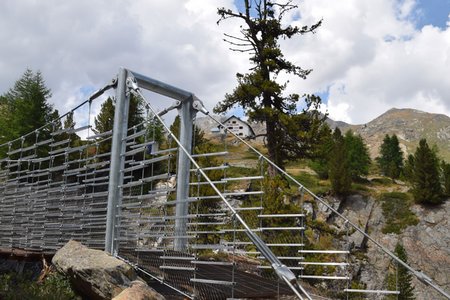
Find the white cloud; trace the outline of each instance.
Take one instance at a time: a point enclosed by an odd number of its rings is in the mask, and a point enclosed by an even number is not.
[[[355,123],[367,122],[392,107],[408,107],[446,114],[450,114],[450,77],[446,75],[450,67],[450,27],[444,30],[431,26],[427,26],[421,29],[415,29],[412,16],[417,3],[407,0],[399,2],[384,0],[379,1],[361,0],[336,1],[322,0],[306,0],[300,4],[302,19],[297,22],[310,24],[319,19],[324,18],[323,25],[315,35],[300,38],[287,46],[290,54],[293,59],[314,70],[307,81],[296,81],[296,86],[309,93],[317,91],[329,91],[329,102],[328,107],[330,116]]]
[[[61,113],[80,103],[85,96],[80,91],[85,85],[99,88],[113,77],[121,65],[128,68],[199,94],[212,107],[234,84],[234,74],[239,67],[237,64],[247,58],[234,59],[222,39],[222,32],[237,29],[233,21],[225,23],[220,27],[215,24],[218,18],[216,10],[219,5],[233,7],[232,1],[167,1],[78,1],[74,2],[46,1],[33,1],[6,1],[0,12],[0,39],[6,41],[0,49],[1,64],[0,77],[0,91],[6,91],[17,80],[27,67],[37,70],[41,70],[48,85],[53,91],[52,100]]]
[[[123,66],[195,93],[203,100],[209,109],[235,86],[235,73],[248,70],[248,56],[229,51],[223,39],[223,32],[238,34],[239,21],[230,19],[217,26],[217,7],[234,7],[233,0],[148,1],[144,0],[116,1],[62,1],[4,0],[0,12],[0,38],[3,42],[0,48],[0,94],[10,88],[27,67],[41,71],[53,93],[52,101],[62,113],[77,105],[87,96],[83,92],[87,87],[96,89],[108,82],[117,72],[119,67]],[[366,122],[392,107],[408,107],[450,114],[450,78],[447,74],[450,67],[450,28],[442,29],[430,26],[415,30],[414,16],[419,8],[414,0],[345,0],[341,1],[323,0],[304,0],[299,2],[300,11],[288,16],[295,25],[311,24],[323,18],[323,25],[316,33],[281,42],[288,58],[305,68],[314,68],[313,73],[305,80],[292,79],[288,91],[300,93],[329,92],[328,111],[333,118],[359,123]],[[81,122],[87,122],[86,112],[77,115]],[[99,109],[99,104],[92,109],[95,114]]]
[[[407,19],[413,14],[413,10],[417,4],[415,0],[405,0],[401,1],[397,4],[398,16],[401,19]]]

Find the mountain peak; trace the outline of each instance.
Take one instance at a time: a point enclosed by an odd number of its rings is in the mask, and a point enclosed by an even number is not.
[[[350,129],[361,135],[366,142],[370,151],[372,158],[378,157],[379,149],[386,134],[390,135],[396,134],[399,139],[401,147],[406,156],[414,152],[420,140],[426,138],[430,145],[437,145],[440,151],[440,156],[450,162],[450,117],[442,114],[436,114],[408,108],[392,108],[366,124],[358,125],[351,125],[341,122],[330,121],[329,123],[332,128],[331,124],[339,124],[338,127],[344,132]]]

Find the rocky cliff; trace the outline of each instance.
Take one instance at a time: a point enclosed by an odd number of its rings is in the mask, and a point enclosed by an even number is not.
[[[408,264],[418,271],[422,271],[431,278],[440,287],[446,291],[450,292],[450,228],[449,224],[450,208],[450,200],[438,207],[426,207],[415,205],[411,208],[420,221],[417,225],[408,227],[399,234],[385,234],[381,232],[385,222],[380,201],[373,198],[359,195],[354,195],[347,198],[345,202],[339,204],[339,209],[346,218],[367,232],[384,247],[393,252],[398,241],[402,243],[408,255]],[[352,276],[356,276],[365,284],[367,289],[385,289],[385,281],[390,259],[372,243],[364,239],[362,235],[357,232],[351,232],[348,238],[354,249],[367,247],[366,254],[356,261],[357,268],[352,271]],[[413,282],[415,289],[416,299],[444,299],[441,295],[414,278]],[[343,220],[330,215],[327,219],[329,223],[338,228],[343,228]],[[373,295],[373,299],[383,299],[382,297]],[[332,205],[336,207],[336,202]]]

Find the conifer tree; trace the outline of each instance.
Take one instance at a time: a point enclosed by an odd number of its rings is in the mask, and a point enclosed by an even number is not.
[[[349,129],[344,136],[344,141],[348,151],[348,158],[350,171],[352,179],[356,179],[363,175],[367,175],[369,170],[369,166],[371,161],[369,153],[367,147],[364,142],[360,135],[356,135]]]
[[[102,105],[99,114],[95,118],[94,123],[95,127],[94,132],[99,133],[109,132],[107,131],[113,130],[114,122],[115,107],[114,100],[109,96]],[[140,104],[141,100],[133,95],[131,95],[130,102],[128,117],[128,128],[140,124],[144,121],[142,108]],[[109,140],[102,142],[99,147],[99,153],[105,153],[111,151],[111,138]]]
[[[74,115],[73,111],[72,111],[68,113],[64,121],[64,129],[73,128],[75,127],[75,122],[73,117]]]
[[[289,39],[297,35],[312,33],[321,25],[321,21],[311,26],[304,26],[300,28],[296,26],[284,25],[283,18],[290,10],[298,8],[290,1],[280,3],[269,0],[244,0],[244,11],[237,12],[224,8],[217,9],[220,16],[218,23],[230,18],[235,18],[242,21],[241,36],[234,36],[225,34],[225,39],[231,46],[231,50],[251,54],[250,61],[254,66],[249,74],[236,74],[238,85],[231,94],[225,94],[225,100],[219,103],[213,110],[217,113],[223,113],[236,106],[242,107],[246,112],[251,120],[264,122],[266,127],[266,141],[269,158],[282,168],[285,161],[293,157],[310,154],[309,146],[316,136],[316,132],[309,134],[312,130],[317,130],[324,121],[325,117],[317,112],[321,101],[319,97],[307,95],[304,99],[304,113],[298,114],[296,109],[300,98],[298,94],[282,95],[288,83],[279,83],[276,78],[283,73],[291,74],[305,79],[311,70],[302,68],[287,60],[282,53],[279,43],[279,39]],[[275,168],[270,168],[269,172],[273,177],[276,173]]]
[[[73,147],[77,147],[81,145],[81,138],[75,133],[69,133],[65,132],[60,135],[62,139],[69,139],[70,141],[70,146]],[[66,129],[71,129],[75,128],[76,124],[74,120],[74,115],[73,111],[72,111],[67,114],[63,123],[63,128]],[[76,153],[71,153],[70,156],[70,160],[74,160],[76,156]]]
[[[444,195],[448,197],[450,197],[450,163],[448,163],[444,161],[442,161],[442,172],[444,191]]]
[[[100,112],[96,117],[94,121],[95,128],[94,131],[98,133],[101,133],[109,131],[113,129],[114,121],[115,107],[114,100],[109,96],[106,101],[102,104]],[[130,99],[130,103],[128,117],[128,128],[140,124],[144,121],[143,115],[143,111],[140,98],[137,97],[132,94]]]
[[[95,129],[94,129],[96,133],[101,133],[109,131],[113,129],[114,119],[114,112],[115,110],[113,100],[111,97],[108,97],[104,103],[102,103],[101,108],[99,113],[95,118],[94,123],[95,125]]]
[[[54,116],[52,106],[47,102],[51,96],[51,90],[45,86],[45,82],[41,73],[27,69],[19,80],[16,81],[14,85],[5,95],[1,97],[0,104],[0,114],[6,117],[0,129],[0,136],[5,140],[10,140],[21,136],[31,132],[36,129],[41,127],[50,122]],[[40,133],[41,138],[47,138],[48,132]],[[34,142],[30,135],[28,143]]]
[[[410,300],[415,300],[414,292],[414,288],[412,285],[412,275],[407,269],[402,266],[398,264],[393,262],[390,269],[398,268],[396,272],[392,270],[388,275],[388,286],[389,290],[397,290],[401,293],[398,295],[390,295],[384,298],[387,299]],[[403,261],[403,262],[408,263],[406,250],[404,248],[401,243],[397,243],[394,251],[395,255]]]
[[[332,132],[329,126],[325,123],[320,130],[318,137],[318,142],[315,147],[314,152],[313,159],[310,165],[313,170],[317,173],[320,179],[328,179],[328,170],[330,154],[333,149],[333,141]]]
[[[392,136],[386,135],[381,146],[380,153],[380,157],[377,158],[378,163],[383,174],[393,179],[399,178],[403,165],[403,153],[399,146],[399,142],[397,137],[394,133]]]
[[[337,195],[343,195],[347,194],[350,190],[351,186],[351,174],[348,151],[343,137],[339,128],[336,128],[333,134],[333,146],[332,150],[330,154],[329,163],[329,178],[331,182],[332,188],[332,192]]]
[[[430,204],[440,204],[443,200],[442,195],[442,191],[439,168],[439,161],[437,157],[436,151],[432,150],[428,145],[426,139],[421,139],[414,155],[414,163],[412,183],[413,187],[412,191],[414,198],[417,203]]]
[[[414,156],[413,154],[409,154],[405,162],[405,164],[403,170],[403,176],[405,180],[411,183],[412,183],[414,174]]]
[[[11,109],[9,105],[8,104],[7,98],[3,96],[0,96],[0,144],[3,144],[7,142],[12,139],[12,131],[10,127],[11,122],[10,121],[11,114],[10,109]]]
[[[112,98],[108,97],[104,103],[102,103],[101,108],[99,114],[95,117],[94,122],[95,127],[94,132],[98,134],[98,133],[102,133],[107,132],[113,129],[114,119],[114,112],[115,110],[113,100]],[[99,154],[109,152],[111,149],[111,139],[106,140],[99,143],[98,150]]]

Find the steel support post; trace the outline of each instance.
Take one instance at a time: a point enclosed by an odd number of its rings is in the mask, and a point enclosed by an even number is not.
[[[122,153],[125,153],[125,143],[124,138],[126,137],[127,131],[129,104],[129,98],[126,94],[127,85],[126,82],[128,73],[126,69],[120,68],[118,76],[118,81],[116,91],[116,100],[111,150],[110,169],[108,192],[107,217],[106,223],[105,246],[105,251],[113,255],[117,255],[118,222],[117,223],[118,207],[121,202],[121,190],[119,186],[123,181],[123,175],[120,170],[123,169],[125,158]]]
[[[179,218],[187,215],[189,206],[187,202],[181,202],[188,199],[189,193],[190,161],[188,155],[183,151],[178,151],[177,176],[177,200],[179,201],[176,205],[175,235],[174,244],[174,250],[179,251],[183,251],[186,249],[187,241],[186,235],[188,218]],[[182,101],[181,106],[178,110],[180,118],[180,137],[179,139],[182,146],[186,149],[188,153],[192,153],[193,120],[196,114],[196,112],[193,107],[193,98],[192,96]]]

